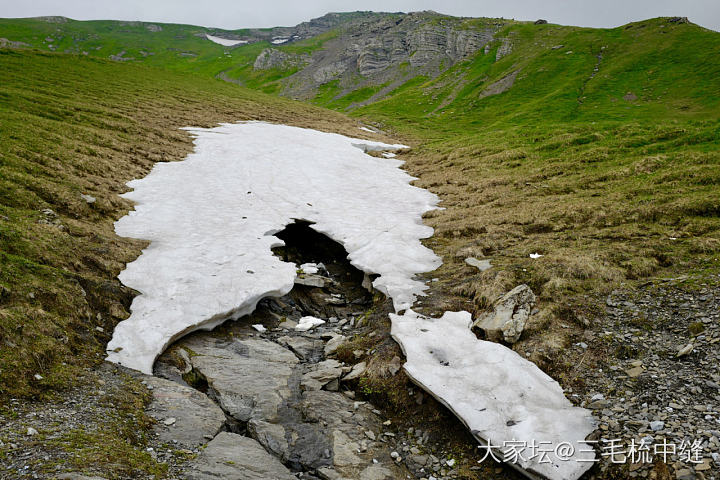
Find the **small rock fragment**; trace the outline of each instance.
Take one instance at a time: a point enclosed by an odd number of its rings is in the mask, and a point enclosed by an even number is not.
[[[366,362],[361,362],[356,364],[348,374],[343,377],[342,381],[349,381],[354,380],[360,377],[365,371],[367,367]]]
[[[694,347],[695,346],[691,343],[690,343],[680,349],[679,350],[676,355],[677,359],[678,358],[685,356],[689,354],[693,351]]]
[[[89,204],[92,204],[96,202],[96,198],[90,195],[84,194],[80,194],[80,197],[84,200]]]

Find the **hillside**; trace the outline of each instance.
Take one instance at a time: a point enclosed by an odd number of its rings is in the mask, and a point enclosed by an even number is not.
[[[23,395],[61,386],[76,374],[75,366],[104,355],[104,345],[118,319],[125,316],[132,294],[114,279],[125,263],[137,255],[142,244],[114,236],[112,222],[128,211],[130,204],[116,195],[126,190],[125,181],[145,175],[155,161],[181,160],[191,148],[190,137],[177,129],[187,125],[205,126],[251,118],[355,133],[355,124],[339,115],[190,75],[179,75],[159,70],[71,56],[2,50],[0,56],[4,77],[0,92],[0,133],[4,139],[0,147],[0,234],[2,300],[0,368],[2,395]],[[44,380],[33,380],[34,373],[43,372]]]
[[[674,359],[679,345],[697,345],[705,326],[691,314],[661,322],[657,310],[679,311],[707,294],[683,293],[671,298],[676,304],[633,311],[612,324],[604,313],[617,296],[629,305],[635,288],[662,288],[670,282],[687,292],[718,288],[720,271],[720,34],[676,18],[656,18],[607,30],[498,19],[453,18],[427,11],[412,14],[358,12],[327,15],[291,28],[227,30],[172,24],[108,21],[83,22],[57,17],[0,20],[0,260],[0,398],[50,399],[64,391],[104,358],[105,346],[117,322],[127,317],[134,293],[115,278],[127,262],[134,260],[145,244],[116,236],[112,224],[132,207],[117,194],[126,191],[125,181],[144,176],[156,161],[180,160],[192,150],[191,138],[178,128],[256,119],[366,137],[402,141],[414,147],[400,157],[418,185],[440,196],[442,209],[424,215],[436,234],[424,243],[443,259],[443,265],[428,276],[431,296],[416,310],[430,316],[464,308],[476,317],[489,309],[497,298],[519,284],[528,284],[539,301],[514,349],[583,398],[605,391],[585,371],[621,371],[644,356],[638,348],[613,341],[608,331],[624,331],[629,339],[669,331],[654,365]],[[102,425],[110,434],[69,433],[57,441],[81,466],[92,458],[118,478],[165,473],[145,451],[138,426],[147,392],[128,379],[126,391],[111,398],[119,413]],[[403,415],[416,408],[405,377],[367,376],[359,388],[365,397]],[[606,395],[621,406],[629,396],[640,405],[653,402],[650,384],[623,378]],[[380,336],[354,338],[352,345],[368,351],[378,347],[389,362],[399,351],[384,330]],[[689,365],[720,375],[711,355],[708,360],[670,363],[667,372],[677,374]],[[465,262],[469,257],[491,261],[492,268],[481,271]],[[595,414],[607,418],[607,405],[598,403]],[[708,399],[716,393],[702,386]],[[358,130],[361,124],[378,134]]]

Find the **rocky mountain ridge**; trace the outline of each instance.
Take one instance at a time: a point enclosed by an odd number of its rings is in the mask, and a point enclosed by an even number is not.
[[[373,99],[420,75],[432,78],[459,62],[471,57],[481,50],[487,53],[489,44],[495,39],[495,34],[506,24],[502,21],[489,21],[482,25],[467,23],[465,18],[448,17],[434,12],[417,12],[405,14],[377,14],[357,17],[337,28],[337,35],[323,43],[322,48],[309,53],[287,53],[280,47],[270,47],[262,51],[253,65],[254,70],[298,70],[281,81],[284,94],[300,99],[308,99],[315,96],[320,87],[334,81],[342,94],[363,88],[377,88],[378,92]],[[311,25],[328,24],[317,19],[307,23]],[[505,52],[511,46],[503,44]]]

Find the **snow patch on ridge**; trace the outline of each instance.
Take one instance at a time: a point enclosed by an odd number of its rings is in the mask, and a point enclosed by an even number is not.
[[[249,42],[246,40],[233,40],[206,34],[206,38],[211,41],[218,44],[225,46],[234,46],[242,44],[246,44]]]
[[[419,241],[432,235],[433,229],[422,224],[422,213],[436,208],[437,196],[409,184],[414,178],[398,168],[404,162],[369,156],[363,152],[405,149],[406,145],[390,145],[301,128],[257,122],[248,122],[207,129],[188,129],[195,137],[195,150],[182,162],[158,163],[147,177],[127,183],[135,190],[122,195],[136,203],[134,210],[114,224],[118,235],[149,240],[151,245],[118,276],[124,284],[140,292],[131,305],[131,316],[118,324],[108,347],[108,360],[151,374],[155,358],[174,340],[196,329],[209,330],[229,319],[236,319],[253,311],[260,298],[284,295],[292,289],[297,267],[274,256],[271,249],[284,243],[272,235],[297,219],[315,222],[311,227],[345,246],[350,262],[362,271],[378,274],[372,285],[392,299],[396,311],[406,310],[427,287],[413,276],[439,267],[440,259]]]

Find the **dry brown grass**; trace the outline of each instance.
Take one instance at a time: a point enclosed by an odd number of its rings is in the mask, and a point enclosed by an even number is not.
[[[15,396],[35,395],[72,385],[77,367],[93,364],[104,359],[104,347],[117,322],[126,318],[134,293],[120,284],[116,277],[126,263],[135,259],[146,243],[119,237],[114,233],[113,222],[128,212],[133,205],[118,195],[127,190],[126,181],[146,175],[156,161],[179,161],[192,151],[192,138],[179,128],[187,126],[212,127],[223,121],[263,120],[362,137],[357,123],[340,114],[288,100],[269,97],[217,81],[129,66],[56,55],[8,52],[0,56],[4,74],[0,115],[5,140],[0,151],[0,242],[0,395]],[[48,208],[57,213],[57,224],[40,223],[47,217],[40,211]],[[92,206],[79,197],[82,192],[98,199]]]
[[[718,213],[718,192],[710,188],[718,175],[720,156],[706,145],[693,146],[700,134],[684,129],[687,139],[653,143],[654,139],[665,138],[663,127],[621,126],[616,132],[593,130],[589,125],[576,132],[555,131],[532,135],[509,130],[495,133],[484,130],[482,136],[433,142],[403,156],[410,173],[419,178],[415,184],[439,195],[443,209],[425,214],[425,222],[437,232],[426,244],[443,258],[443,265],[427,277],[439,277],[440,281],[430,284],[435,298],[427,306],[427,311],[434,314],[451,305],[465,308],[475,315],[488,308],[496,298],[520,283],[528,284],[538,296],[539,313],[530,320],[527,333],[513,348],[539,359],[538,349],[558,352],[587,327],[598,312],[605,294],[619,285],[675,273],[720,268],[716,258],[720,248],[720,217]],[[469,256],[492,259],[493,268],[483,273],[463,262]],[[544,255],[538,259],[528,258],[532,252]],[[540,366],[547,366],[550,362],[539,360]]]

